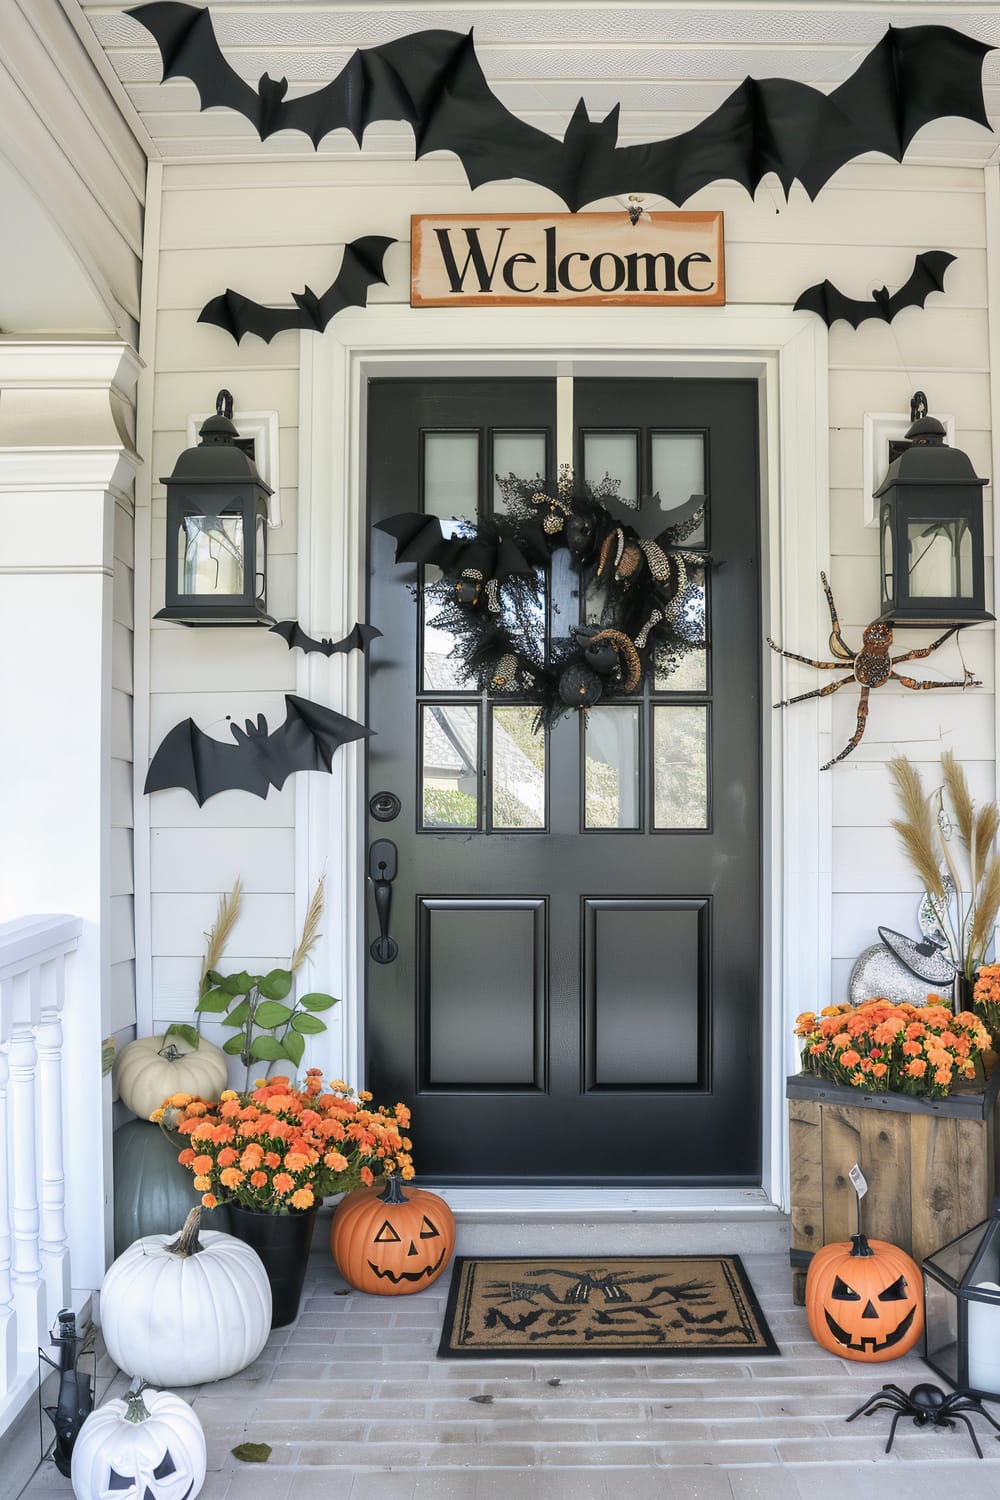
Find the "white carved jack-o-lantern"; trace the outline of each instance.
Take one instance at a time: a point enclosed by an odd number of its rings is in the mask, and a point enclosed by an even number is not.
[[[71,1481],[76,1500],[194,1500],[204,1484],[206,1469],[206,1445],[200,1422],[186,1401],[172,1393],[148,1388],[129,1392],[124,1399],[112,1399],[91,1413],[82,1425],[74,1445],[71,1464]]]

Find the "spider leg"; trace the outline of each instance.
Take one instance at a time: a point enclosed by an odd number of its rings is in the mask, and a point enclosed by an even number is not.
[[[839,670],[844,664],[840,661],[819,661],[778,647],[771,638],[767,637],[767,644],[781,656],[806,664],[818,669]]]
[[[890,1387],[883,1387],[882,1390],[869,1398],[849,1416],[845,1420],[849,1422],[863,1414],[867,1414],[879,1407],[896,1407],[902,1415],[904,1408],[902,1402],[907,1400],[902,1392]]]
[[[841,634],[839,621],[832,594],[832,590],[825,573],[821,571],[821,580],[826,596],[831,620],[832,630],[829,640],[830,649],[838,656],[845,660],[853,660],[856,654],[848,647]]]
[[[899,662],[925,658],[957,632],[960,627],[954,626],[926,647],[918,648],[891,658],[893,665]]]
[[[968,1430],[977,1454],[980,1459],[983,1457],[982,1451],[976,1434],[968,1417],[961,1412],[952,1411],[952,1418],[965,1424]]]
[[[793,697],[787,700],[782,700],[772,706],[779,708],[812,698],[827,696],[839,689],[839,687],[852,683],[856,680],[853,673],[843,678],[819,688]]]
[[[932,681],[920,681],[898,673],[894,670],[890,672],[890,677],[900,682],[904,687],[914,690],[934,689],[946,687],[958,687],[963,688],[982,685],[981,681],[974,679],[968,670],[964,680]]]
[[[1000,1424],[991,1415],[979,1401],[962,1391],[956,1391],[947,1404],[948,1410],[957,1413],[972,1410],[983,1417],[1000,1433]]]
[[[895,1412],[892,1419],[889,1435],[885,1450],[887,1455],[891,1450],[897,1425],[901,1417],[905,1414],[903,1410]]]
[[[848,756],[858,744],[863,736],[868,715],[868,702],[870,689],[867,684],[862,684],[857,713],[857,726],[855,732],[842,751],[830,761],[819,769],[828,769]]]

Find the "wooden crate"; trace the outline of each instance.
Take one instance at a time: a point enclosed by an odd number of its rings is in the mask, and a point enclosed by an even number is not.
[[[996,1191],[997,1164],[1000,1160],[1000,1071],[997,1067],[985,1088],[957,1091],[946,1099],[930,1101],[894,1094],[869,1094],[801,1073],[786,1080],[790,1124],[791,1256],[794,1301],[803,1305],[806,1270],[813,1253],[827,1243],[846,1240],[857,1231],[857,1196],[847,1174],[857,1161],[870,1188],[862,1201],[862,1228],[868,1236],[888,1240],[909,1252],[916,1261],[990,1216]]]

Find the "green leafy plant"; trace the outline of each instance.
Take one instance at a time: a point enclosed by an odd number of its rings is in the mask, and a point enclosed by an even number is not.
[[[229,1055],[238,1055],[246,1070],[246,1088],[249,1084],[254,1063],[287,1060],[296,1068],[303,1058],[307,1036],[324,1033],[327,1024],[317,1015],[340,1002],[328,993],[315,991],[290,1000],[295,975],[319,937],[319,926],[324,904],[322,877],[310,902],[301,937],[287,968],[280,967],[263,974],[252,974],[245,970],[226,975],[213,966],[204,967],[197,1012],[221,1015],[221,1024],[235,1029],[235,1034],[224,1043],[222,1050]],[[238,880],[227,905],[220,906],[220,919],[240,903]],[[221,954],[217,939],[218,921],[209,942],[209,953],[217,959]]]

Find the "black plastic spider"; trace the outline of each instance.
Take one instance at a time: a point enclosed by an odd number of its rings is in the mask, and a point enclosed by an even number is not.
[[[978,1456],[984,1457],[970,1420],[964,1413],[971,1411],[984,1417],[1000,1433],[1000,1426],[971,1394],[967,1389],[959,1389],[947,1394],[939,1387],[930,1383],[922,1383],[915,1386],[907,1393],[894,1384],[883,1385],[882,1389],[845,1419],[849,1422],[863,1414],[884,1407],[894,1410],[885,1452],[890,1453],[897,1424],[902,1416],[912,1416],[915,1425],[920,1427],[928,1425],[953,1428],[958,1420],[966,1425]]]

